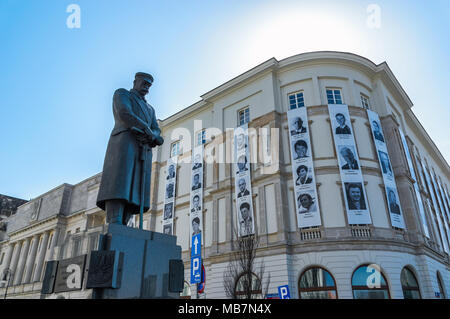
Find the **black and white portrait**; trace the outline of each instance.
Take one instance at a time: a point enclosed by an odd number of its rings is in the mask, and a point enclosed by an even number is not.
[[[173,197],[174,195],[174,183],[168,183],[166,186],[166,198],[168,199]]]
[[[317,205],[314,197],[312,192],[299,192],[298,194],[297,192],[298,212],[300,214],[316,212],[317,210]]]
[[[337,122],[337,126],[335,130],[335,134],[351,134],[351,130],[349,126],[346,123],[346,119],[345,115],[341,113],[337,113],[335,116],[336,122]]]
[[[165,204],[164,209],[164,220],[172,218],[173,202]]]
[[[238,157],[237,162],[237,174],[247,171],[248,171],[247,162],[247,156],[243,155],[242,155]]]
[[[389,209],[390,213],[400,215],[400,206],[399,206],[395,190],[393,188],[387,187],[386,188],[386,189],[388,197]]]
[[[201,233],[201,222],[199,217],[196,217],[192,219],[192,227],[193,233],[192,231],[192,236],[194,236]]]
[[[172,235],[172,224],[166,224],[168,225],[163,225],[163,233],[165,234]]]
[[[291,132],[290,132],[292,136],[299,134],[306,133],[307,131],[306,127],[303,125],[303,121],[301,117],[297,116],[292,119],[291,128],[292,126]]]
[[[309,184],[312,182],[312,178],[308,172],[308,167],[305,165],[299,165],[296,169],[297,178],[295,182],[296,185],[298,186],[302,185]]]
[[[239,192],[237,196],[239,198],[243,196],[248,196],[250,194],[248,189],[247,188],[247,183],[245,178],[240,178],[238,181],[238,186]]]
[[[194,174],[192,182],[192,190],[200,189],[202,186],[202,184],[200,180],[200,174],[196,173],[198,174]]]
[[[383,173],[384,174],[386,174],[390,176],[393,176],[393,174],[389,158],[388,154],[382,151],[378,151],[379,155],[379,157]]]
[[[363,192],[362,183],[344,183],[345,185],[346,194],[348,207],[349,210],[364,210],[366,209],[366,205]]]
[[[236,146],[238,151],[241,151],[245,149],[247,145],[246,142],[246,135],[243,133],[238,133],[240,134],[236,135]]]
[[[201,212],[200,196],[197,194],[193,196],[192,200],[192,204],[191,213]]]
[[[171,179],[175,177],[175,165],[171,164],[172,165],[169,165],[167,173],[167,178],[166,178],[167,180]]]
[[[194,170],[198,169],[202,167],[202,158],[201,154],[196,154],[194,157],[194,162],[192,168],[192,170]]]
[[[302,139],[299,139],[293,144],[294,160],[300,159],[308,157],[308,145],[306,141]]]
[[[375,120],[373,120],[372,123],[372,127],[375,139],[381,142],[385,142],[382,134],[380,128],[380,124]]]
[[[354,146],[346,146],[340,145],[339,147],[338,145],[339,154],[341,158],[341,163],[346,163],[341,166],[342,171],[343,170],[355,170],[359,169],[359,167],[358,162],[355,157],[355,151]]]
[[[239,224],[240,232],[241,236],[245,236],[253,233],[253,226],[252,215],[250,207],[250,204],[247,202],[243,202],[239,207],[240,219]]]

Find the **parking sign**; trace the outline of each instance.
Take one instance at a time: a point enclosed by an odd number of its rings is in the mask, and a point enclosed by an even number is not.
[[[201,258],[200,256],[196,256],[191,258],[191,284],[196,283],[200,283],[201,281]]]
[[[290,299],[289,285],[285,285],[283,286],[279,286],[278,289],[279,298],[282,299]]]

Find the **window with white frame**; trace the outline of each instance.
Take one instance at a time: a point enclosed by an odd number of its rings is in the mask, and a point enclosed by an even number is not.
[[[196,141],[196,145],[201,145],[206,143],[206,139],[205,135],[206,131],[205,129],[200,130],[202,131],[197,132],[196,138],[197,137]]]
[[[239,110],[238,115],[238,125],[240,126],[250,122],[249,109],[247,106],[246,108]]]
[[[342,93],[341,89],[335,88],[327,88],[326,91],[328,104],[343,104]]]
[[[176,141],[171,144],[170,151],[170,157],[173,157],[177,155],[180,155],[181,152],[180,147],[180,141]]]
[[[290,110],[302,107],[306,106],[305,105],[304,100],[304,96],[303,92],[296,92],[298,93],[289,94],[288,99],[289,97],[289,108]]]
[[[360,95],[361,99],[361,104],[363,108],[368,109],[370,108],[369,99],[370,98],[363,94]]]

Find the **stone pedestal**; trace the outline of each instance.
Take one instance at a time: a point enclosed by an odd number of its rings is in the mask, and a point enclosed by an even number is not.
[[[142,298],[178,298],[184,282],[184,270],[179,268],[181,261],[181,247],[176,245],[176,236],[138,229],[115,224],[110,224],[106,235],[101,236],[99,251],[115,251],[117,258],[109,257],[105,253],[103,272],[111,272],[112,278],[104,281],[114,283],[106,288],[94,288],[93,299],[119,299]],[[95,259],[92,254],[89,269],[89,276],[93,275]],[[102,287],[98,282],[92,286]],[[95,266],[99,270],[99,261]],[[88,285],[90,280],[88,276]]]

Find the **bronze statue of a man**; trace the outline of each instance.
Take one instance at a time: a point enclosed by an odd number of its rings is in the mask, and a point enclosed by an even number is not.
[[[152,148],[163,144],[164,140],[160,135],[161,131],[158,125],[154,109],[145,101],[145,96],[153,82],[153,78],[150,74],[139,72],[135,75],[133,90],[127,90],[122,88],[115,91],[113,98],[113,110],[115,125],[110,136],[105,157],[101,182],[97,199],[97,206],[106,211],[107,222],[110,223],[126,225],[133,214],[138,214],[142,204],[145,212],[150,208],[150,190],[152,155]]]

